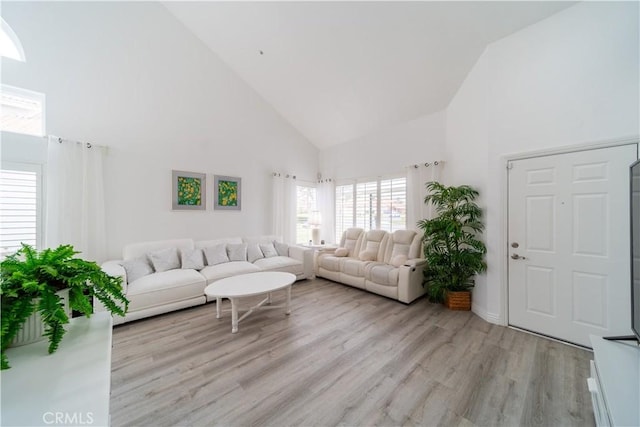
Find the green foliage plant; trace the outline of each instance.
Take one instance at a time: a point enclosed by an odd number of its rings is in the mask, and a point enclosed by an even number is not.
[[[56,292],[69,288],[69,308],[90,317],[93,311],[92,298],[96,298],[112,313],[122,316],[126,313],[129,302],[122,291],[122,278],[107,275],[96,263],[74,257],[77,253],[71,245],[62,245],[54,249],[45,249],[40,252],[28,245],[24,244],[17,252],[7,257],[0,263],[1,333],[1,369],[9,368],[8,360],[5,352],[29,316],[35,312],[39,312],[45,327],[44,335],[49,341],[48,352],[52,353],[56,351],[65,333],[64,325],[70,321],[63,307],[63,302]]]
[[[469,291],[475,286],[474,278],[476,274],[486,271],[487,267],[484,257],[486,250],[485,244],[478,238],[484,229],[482,218],[482,211],[475,201],[479,193],[469,186],[445,186],[438,182],[426,182],[427,194],[423,202],[432,204],[435,208],[437,215],[434,219],[425,219],[418,222],[418,226],[423,232],[423,252],[427,262],[424,271],[424,284],[427,288],[427,294],[430,300],[436,302],[443,302],[447,291]]]

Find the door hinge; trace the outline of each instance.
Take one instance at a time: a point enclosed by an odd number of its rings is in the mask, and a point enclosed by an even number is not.
[[[509,170],[513,168],[513,164],[512,162],[508,162],[506,166],[506,169]]]

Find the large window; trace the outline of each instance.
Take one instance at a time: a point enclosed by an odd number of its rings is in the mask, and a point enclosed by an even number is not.
[[[342,234],[347,228],[354,227],[364,228],[364,230],[379,229],[391,232],[406,228],[406,177],[394,177],[358,182],[354,184],[340,185],[336,186],[336,241],[340,240]]]
[[[353,226],[354,222],[354,201],[353,184],[341,185],[336,186],[336,197],[335,201],[336,207],[336,217],[335,221],[336,233],[336,242],[340,242],[340,238],[345,230]]]
[[[0,172],[0,257],[16,251],[24,243],[38,248],[42,247],[42,222],[41,169],[40,165],[13,163],[3,163]]]
[[[375,229],[377,228],[378,206],[378,181],[373,181],[371,182],[356,183],[355,188],[355,194],[356,198],[354,215],[355,213],[355,226],[366,230]]]
[[[23,134],[38,136],[45,136],[45,95],[41,93],[31,91],[6,85],[1,85],[0,90],[0,130]]]
[[[307,244],[312,238],[312,228],[318,225],[313,225],[313,219],[317,211],[317,191],[315,187],[310,186],[298,185],[297,190],[296,219],[296,242]]]
[[[402,229],[406,229],[407,222],[406,213],[406,177],[380,180],[380,223],[379,228],[391,232]]]

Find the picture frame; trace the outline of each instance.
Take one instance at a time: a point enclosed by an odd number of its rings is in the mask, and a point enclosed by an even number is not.
[[[214,210],[241,210],[241,178],[218,175],[214,175]]]
[[[193,172],[172,170],[172,210],[206,210],[206,174]]]

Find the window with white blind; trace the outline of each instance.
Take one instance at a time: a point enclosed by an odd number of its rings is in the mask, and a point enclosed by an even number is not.
[[[406,178],[401,178],[385,179],[380,181],[380,223],[379,228],[391,232],[402,229],[406,229]]]
[[[317,210],[317,192],[316,188],[311,186],[297,185],[296,222],[296,242],[298,243],[307,244],[312,238],[312,228],[316,226],[312,222],[312,213]]]
[[[0,172],[0,257],[13,252],[21,247],[22,242],[38,248],[42,247],[42,225],[41,166],[33,164],[11,163],[3,163]]]
[[[378,182],[376,181],[369,182],[357,183],[355,187],[356,200],[355,205],[355,227],[363,228],[365,231],[377,228],[378,208]]]
[[[406,229],[406,177],[396,177],[394,178],[383,178],[376,180],[371,180],[336,186],[336,241],[339,241],[344,231],[351,227],[363,228],[364,230],[379,229],[391,232],[402,229]]]
[[[353,227],[354,221],[354,209],[353,188],[353,184],[341,185],[336,186],[336,196],[335,200],[336,208],[335,210],[336,214],[335,222],[336,234],[336,242],[340,242],[341,236],[346,229]]]

